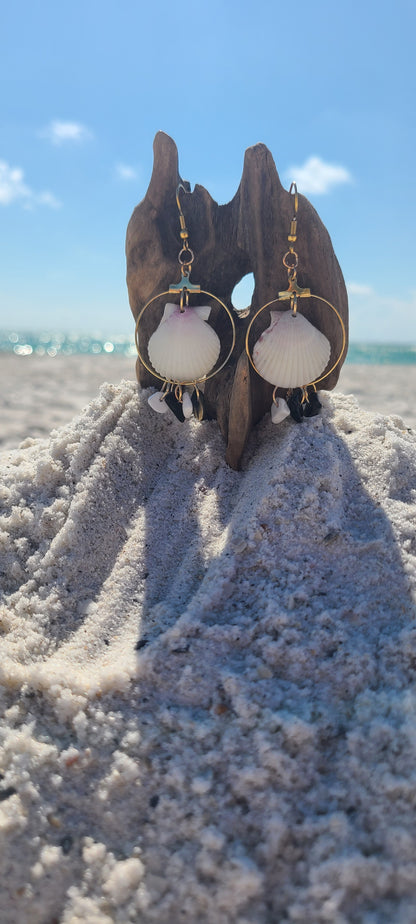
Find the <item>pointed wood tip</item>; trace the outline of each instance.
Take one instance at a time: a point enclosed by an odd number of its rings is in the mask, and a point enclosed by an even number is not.
[[[160,207],[165,200],[167,191],[175,191],[179,181],[178,152],[177,147],[173,139],[163,131],[158,131],[155,136],[153,144],[154,159],[152,175],[145,198],[149,198],[155,207]]]
[[[153,143],[153,149],[155,153],[159,149],[160,145],[167,149],[172,148],[177,155],[177,147],[175,141],[168,134],[161,130],[156,132]]]
[[[283,190],[283,187],[277,170],[273,156],[267,146],[263,142],[259,142],[246,149],[244,157],[243,176],[250,173],[254,169],[257,171],[267,170],[266,171],[273,174],[278,186]]]

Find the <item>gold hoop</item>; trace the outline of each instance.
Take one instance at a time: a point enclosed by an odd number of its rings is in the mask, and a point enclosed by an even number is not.
[[[144,359],[141,353],[139,345],[139,325],[144,313],[153,302],[168,295],[173,295],[171,290],[159,293],[148,301],[141,310],[136,321],[135,334],[135,340],[137,352],[140,360],[145,368],[149,372],[160,381],[174,385],[189,386],[205,382],[220,372],[228,362],[234,349],[236,337],[235,324],[231,312],[224,303],[216,296],[198,287],[198,294],[202,294],[219,303],[226,313],[231,323],[232,335],[232,342],[227,356],[218,368],[216,368],[208,374],[190,381],[180,381],[163,377],[152,368]]]
[[[311,386],[315,386],[329,376],[334,370],[341,360],[346,346],[346,335],[345,326],[340,314],[336,308],[327,300],[320,296],[308,294],[308,298],[314,298],[324,303],[330,307],[337,317],[341,327],[342,335],[342,345],[338,357],[329,370],[324,372],[320,377],[308,383],[303,383],[297,387],[302,387],[306,388]],[[245,343],[246,353],[253,368],[260,377],[264,378],[256,367],[249,348],[249,337],[252,326],[259,315],[271,305],[277,302],[291,301],[289,297],[281,298],[278,297],[270,301],[261,307],[256,313],[252,319],[247,329]],[[276,385],[275,390],[280,387],[284,389],[286,387]]]

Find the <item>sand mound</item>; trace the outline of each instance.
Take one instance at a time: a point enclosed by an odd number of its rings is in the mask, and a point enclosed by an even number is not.
[[[299,426],[288,420],[276,428],[266,418],[253,434],[241,474],[225,467],[223,442],[215,423],[181,425],[168,415],[154,415],[133,383],[105,387],[82,416],[44,440],[29,440],[2,461],[0,534],[2,578],[2,678],[5,715],[2,731],[0,828],[2,836],[0,918],[3,924],[146,922],[239,922],[413,922],[416,882],[414,666],[416,662],[416,489],[416,440],[398,417],[370,416],[345,396],[326,397],[322,415]]]

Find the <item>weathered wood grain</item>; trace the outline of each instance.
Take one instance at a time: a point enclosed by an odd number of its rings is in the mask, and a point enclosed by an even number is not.
[[[248,324],[259,307],[276,297],[278,292],[287,288],[287,271],[281,261],[288,248],[287,237],[293,212],[293,198],[282,186],[271,154],[264,144],[257,144],[246,151],[240,185],[233,199],[225,205],[218,205],[203,186],[196,185],[193,191],[180,197],[195,261],[192,266],[191,281],[217,296],[232,310],[231,296],[235,286],[245,274],[252,272],[256,281],[250,312],[246,318],[235,316],[236,342],[233,353],[225,368],[205,384],[205,402],[208,415],[217,419],[227,445],[226,458],[231,467],[238,469],[249,432],[270,408],[273,387],[262,380],[251,367],[245,355],[245,338]],[[160,131],[154,140],[154,167],[147,194],[131,215],[126,237],[127,283],[131,309],[135,320],[147,301],[180,279],[178,255],[181,246],[176,191],[179,182],[178,153],[174,140]],[[327,231],[315,210],[306,198],[299,195],[298,236],[295,248],[299,256],[298,283],[335,305],[343,320],[348,336],[348,303],[345,283]],[[331,344],[331,361],[335,360],[341,348],[342,330],[334,312],[316,299],[302,299],[301,312],[326,335]],[[157,301],[144,314],[141,324],[141,342],[145,345],[159,323],[165,300]],[[212,322],[226,350],[230,339],[230,323],[225,312],[213,301]],[[159,384],[138,359],[136,376],[143,387]],[[346,350],[340,364],[318,387],[329,389],[335,388]],[[269,314],[265,310],[256,323],[259,333],[269,325]],[[207,303],[207,296],[200,296],[200,303]]]

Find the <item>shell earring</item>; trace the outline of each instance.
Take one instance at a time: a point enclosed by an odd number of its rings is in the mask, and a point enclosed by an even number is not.
[[[168,291],[157,294],[146,303],[139,313],[136,324],[135,337],[138,355],[145,368],[162,383],[162,388],[149,398],[149,404],[156,412],[165,413],[169,407],[180,421],[193,415],[200,421],[204,415],[203,392],[200,386],[223,369],[230,357],[235,345],[235,326],[230,310],[218,297],[202,289],[199,285],[191,283],[189,278],[194,255],[189,243],[189,237],[180,201],[180,191],[188,192],[181,182],[176,189],[176,199],[180,222],[180,235],[182,246],[178,256],[181,272],[181,281],[170,285]],[[209,323],[212,304],[200,304],[200,295],[208,296],[209,300],[218,304],[226,313],[230,322],[231,336],[229,349],[223,348],[217,333]],[[149,339],[146,347],[141,343],[140,326],[145,312],[161,298],[175,296],[165,304],[161,320]],[[192,304],[196,295],[198,304]]]
[[[327,300],[311,293],[310,288],[301,288],[297,282],[298,256],[294,249],[297,233],[298,194],[296,184],[292,183],[289,191],[293,198],[294,211],[288,236],[289,248],[282,260],[288,272],[288,289],[278,293],[277,297],[261,307],[250,322],[246,336],[246,351],[252,366],[259,375],[274,387],[271,411],[272,422],[278,423],[290,414],[298,422],[319,412],[320,404],[317,394],[316,385],[325,378],[336,368],[344,353],[346,342],[345,326],[337,309]],[[336,315],[342,331],[342,345],[339,355],[330,367],[331,345],[327,337],[298,311],[298,298],[315,299],[329,307]],[[279,302],[289,302],[289,308],[270,311],[270,326],[260,335],[251,350],[250,343],[254,323],[261,313]],[[277,391],[287,390],[284,397],[278,396]]]

